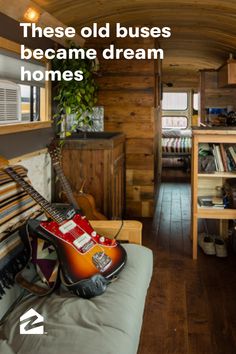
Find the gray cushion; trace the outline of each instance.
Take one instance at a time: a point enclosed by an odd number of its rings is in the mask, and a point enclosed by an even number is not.
[[[106,292],[102,295],[89,300],[83,299],[64,291],[61,295],[53,294],[49,297],[39,298],[33,297],[21,303],[11,314],[2,328],[2,338],[7,338],[7,344],[5,340],[0,341],[0,353],[10,353],[27,354],[31,353],[40,354],[66,353],[75,354],[133,354],[137,352],[141,327],[146,294],[152,274],[152,251],[144,247],[128,243],[125,247],[128,255],[127,263],[118,280],[108,286]],[[34,334],[19,334],[19,318],[31,307],[44,316],[44,329],[46,334],[42,335]]]
[[[186,137],[190,137],[192,136],[192,132],[191,129],[163,129],[162,132],[162,137],[167,138],[171,138]]]

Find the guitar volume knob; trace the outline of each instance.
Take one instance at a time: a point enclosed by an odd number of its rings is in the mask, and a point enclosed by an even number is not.
[[[101,236],[99,239],[100,244],[101,243],[104,243],[105,241],[105,237]]]
[[[96,237],[97,234],[96,231],[93,231],[91,234],[92,237]]]

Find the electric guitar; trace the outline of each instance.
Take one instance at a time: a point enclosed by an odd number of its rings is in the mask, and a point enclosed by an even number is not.
[[[63,172],[60,161],[60,149],[57,143],[56,143],[54,139],[48,147],[48,151],[51,157],[52,163],[53,166],[61,184],[63,190],[69,203],[76,209],[80,208],[85,216],[90,220],[108,220],[105,216],[96,209],[95,201],[93,195],[89,194],[83,192],[83,188],[85,183],[85,179],[78,193],[73,192],[69,183]]]
[[[79,289],[78,294],[83,297],[90,297],[98,294],[104,292],[104,286],[114,278],[118,274],[125,264],[126,260],[126,253],[124,249],[116,240],[107,238],[98,234],[91,226],[86,218],[77,213],[68,220],[64,214],[52,205],[43,197],[11,167],[7,167],[3,169],[26,192],[37,202],[51,219],[48,221],[39,221],[35,229],[41,236],[47,238],[54,246],[57,252],[61,268],[64,281],[67,287],[75,291]]]

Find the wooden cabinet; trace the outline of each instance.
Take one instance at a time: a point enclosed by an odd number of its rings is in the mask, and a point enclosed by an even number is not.
[[[87,138],[80,137],[80,135],[76,135],[71,138],[66,139],[62,148],[62,164],[64,173],[69,181],[73,191],[78,193],[85,178],[86,180],[84,188],[84,192],[89,193],[95,198],[96,206],[98,210],[110,219],[118,219],[123,217],[124,213],[124,206],[125,180],[124,176],[125,172],[124,146],[125,138],[124,134],[120,133],[96,132],[87,133]],[[57,186],[57,198],[59,200],[60,190]]]
[[[200,73],[200,117],[202,123],[208,123],[207,110],[209,108],[223,108],[232,107],[234,111],[236,108],[236,87],[230,86],[223,88],[219,88],[218,83],[218,71],[214,70],[201,70]]]
[[[236,209],[227,209],[205,208],[198,206],[198,196],[210,195],[214,196],[217,192],[217,187],[222,186],[226,178],[236,178],[236,171],[232,172],[199,173],[198,168],[199,157],[198,154],[199,144],[203,143],[230,144],[235,145],[236,141],[236,130],[218,129],[219,130],[213,129],[194,129],[193,132],[192,161],[192,227],[193,259],[197,259],[198,235],[198,219],[216,219],[223,220],[236,219]],[[225,224],[221,222],[222,232]]]
[[[228,60],[226,64],[221,67],[218,72],[218,87],[221,88],[226,87],[229,85],[236,85],[236,60],[231,59],[229,60]]]

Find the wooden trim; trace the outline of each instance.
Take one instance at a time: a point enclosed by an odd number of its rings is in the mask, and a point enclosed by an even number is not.
[[[17,43],[7,39],[3,37],[0,37],[0,48],[2,48],[18,54],[20,55],[20,44]]]
[[[192,245],[193,259],[196,260],[197,258],[197,246],[198,248],[197,241],[198,229],[197,216],[196,218],[197,212],[197,201],[198,181],[198,137],[194,136],[193,137],[192,155],[191,162],[192,160],[191,175],[191,180],[192,200],[192,224],[191,228],[192,240]]]
[[[137,221],[129,220],[125,220],[124,222],[123,220],[123,225],[119,233],[118,238],[119,240],[128,241],[129,243],[142,244],[142,223]],[[111,238],[114,237],[119,230],[122,224],[122,220],[111,221],[97,220],[95,221],[90,221],[91,224],[94,229],[99,233]]]
[[[52,91],[52,86],[51,81],[45,81],[45,117],[40,118],[43,120],[50,121],[51,119],[52,109],[51,105],[52,99],[51,95]],[[46,64],[46,69],[47,71],[51,69],[51,64],[52,63],[48,62]]]
[[[199,114],[200,120],[203,124],[205,121],[205,110],[206,102],[205,85],[205,73],[202,71],[200,71],[199,78],[199,90],[200,94],[199,101]]]
[[[230,130],[232,131],[225,131],[227,132],[222,131],[221,134],[218,130],[214,135],[214,131],[209,134],[208,135],[208,131],[204,134],[194,134],[193,132],[193,137],[197,137],[200,139],[200,143],[231,143],[235,144],[236,136],[236,131]],[[225,141],[221,139],[223,134],[225,137]],[[227,142],[226,140],[227,138]]]
[[[28,159],[32,157],[37,156],[43,154],[45,154],[49,151],[45,148],[43,149],[42,149],[26,154],[13,158],[9,160],[9,164],[14,165],[26,159]]]
[[[192,217],[191,228],[193,247],[193,259],[197,259],[198,237],[198,219],[217,219],[221,220],[236,219],[236,209],[228,209],[206,208],[202,208],[198,207],[197,199],[199,191],[199,178],[206,178],[210,186],[213,183],[214,177],[216,181],[226,178],[236,176],[234,173],[224,172],[217,172],[210,174],[198,173],[198,147],[200,143],[217,143],[234,144],[236,136],[236,130],[222,129],[198,129],[193,131],[192,159],[192,166],[191,170],[192,178]],[[225,234],[227,223],[223,221],[220,221],[223,223],[220,230],[222,234]]]
[[[236,129],[193,129],[192,132],[193,135],[202,135],[206,136],[207,134],[207,138],[209,138],[208,135],[213,135],[213,136],[217,135],[221,135],[221,139],[223,134],[224,135],[236,135]],[[235,136],[234,137],[235,140]],[[202,137],[201,138],[202,140]],[[228,140],[228,137],[227,138]]]
[[[0,48],[3,49],[4,49],[17,54],[20,56],[21,53],[20,48],[20,44],[19,44],[16,42],[12,41],[0,36]],[[41,59],[37,59],[39,60],[33,59],[34,62],[38,62],[37,61],[42,63],[47,64],[48,60],[48,59],[43,58]]]
[[[219,210],[215,208],[210,209],[204,208],[198,208],[197,217],[197,218],[214,219],[235,219],[236,214],[236,210],[234,209],[219,209]],[[197,244],[197,241],[196,242]]]
[[[212,173],[198,173],[198,177],[203,177],[203,178],[207,177],[211,178],[213,177],[230,178],[236,178],[236,173],[235,171],[229,172],[220,172],[216,171]]]
[[[0,125],[0,135],[2,135],[16,133],[27,131],[29,131],[39,129],[52,127],[51,126],[52,123],[50,121],[46,121],[44,122],[31,122],[27,123],[23,122],[14,124],[4,124]]]

